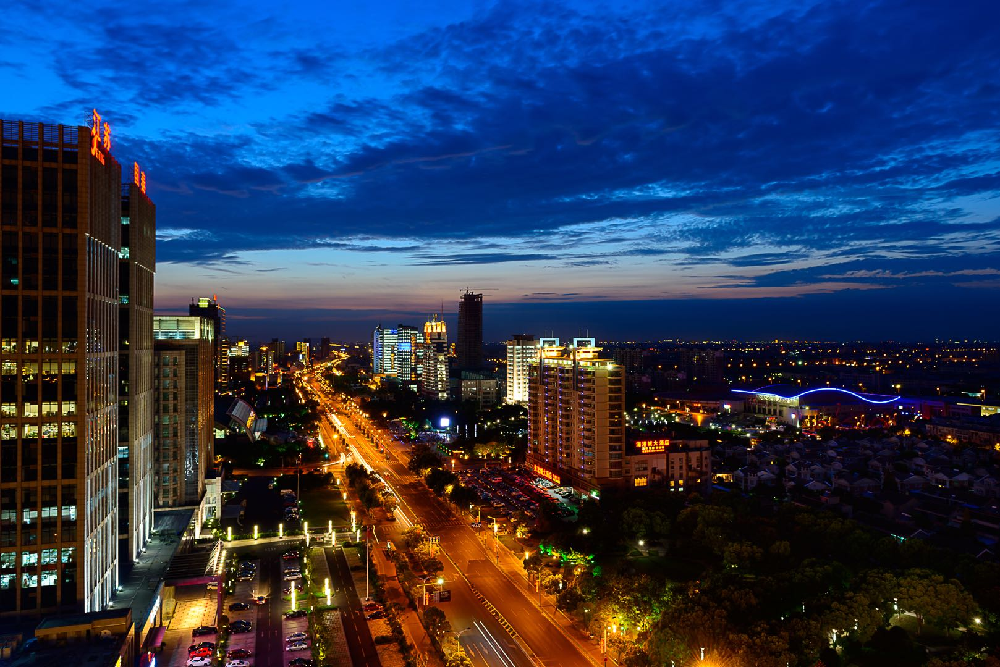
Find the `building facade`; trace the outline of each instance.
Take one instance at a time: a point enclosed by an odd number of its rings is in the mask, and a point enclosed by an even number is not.
[[[216,391],[224,392],[228,390],[229,380],[228,376],[229,344],[226,334],[226,312],[213,294],[213,298],[201,297],[189,305],[189,315],[206,317],[212,321],[214,333],[213,352],[214,378]]]
[[[466,292],[461,297],[459,302],[457,343],[456,350],[456,367],[461,370],[477,370],[482,368],[484,364],[483,347],[483,294]]]
[[[424,342],[423,333],[415,327],[400,324],[397,328],[390,329],[378,325],[374,331],[372,353],[374,376],[382,378],[394,378],[417,391],[423,372]]]
[[[153,474],[153,305],[155,262],[155,207],[144,192],[144,175],[135,165],[132,182],[122,187],[121,210],[121,246],[118,263],[119,277],[119,353],[118,446],[119,540],[124,567],[134,561],[149,539],[153,523],[153,494],[155,482]]]
[[[528,401],[528,384],[529,368],[531,363],[537,361],[539,343],[536,336],[524,334],[513,336],[511,340],[506,342],[507,361],[506,370],[506,386],[505,403],[526,405]]]
[[[0,224],[2,231],[0,278],[0,328],[2,369],[0,402],[0,617],[106,609],[118,584],[118,357],[119,253],[121,246],[121,168],[111,153],[111,131],[95,112],[91,128],[0,120]]]
[[[575,338],[571,344],[560,345],[558,339],[544,338],[539,341],[538,359],[529,368],[528,397],[529,426],[527,463],[536,473],[560,484],[569,485],[584,493],[597,491],[603,486],[621,485],[623,477],[624,436],[624,381],[622,368],[600,354],[601,350],[592,338]]]
[[[206,473],[213,457],[214,355],[214,324],[210,318],[197,316],[177,317],[154,316],[154,378],[155,394],[154,435],[155,467],[157,478],[155,502],[157,507],[197,506],[204,495]]]
[[[711,451],[707,440],[679,440],[662,437],[651,437],[644,434],[629,445],[626,452],[624,470],[624,484],[636,488],[657,485],[666,487],[673,491],[706,491],[712,482]]]
[[[449,388],[450,351],[448,343],[447,327],[443,318],[439,319],[435,314],[425,323],[423,336],[422,375],[422,392],[425,396],[434,400],[447,400]]]

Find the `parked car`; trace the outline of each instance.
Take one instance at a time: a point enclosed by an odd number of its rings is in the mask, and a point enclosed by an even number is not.
[[[300,555],[298,551],[289,551],[284,553],[282,557],[287,560],[299,558]]]
[[[228,657],[231,659],[244,659],[248,658],[252,655],[251,651],[247,649],[240,648],[238,649],[233,649],[228,652]]]
[[[364,611],[369,612],[383,609],[383,607],[380,603],[373,601],[369,601],[363,605]]]
[[[309,645],[305,642],[296,642],[288,645],[288,651],[293,652],[309,650]]]
[[[195,648],[189,651],[189,658],[198,657],[204,657],[209,658],[212,654],[214,649],[205,647],[207,648]]]
[[[381,610],[377,610],[367,614],[366,618],[369,620],[379,619],[384,618],[384,612]]]
[[[211,659],[206,657],[194,657],[189,659],[186,663],[188,667],[211,667]]]
[[[231,611],[238,611],[245,610],[250,608],[250,604],[246,602],[236,602],[229,605],[228,609]]]
[[[226,663],[226,667],[250,667],[250,661],[237,659],[238,660],[231,660]]]
[[[308,611],[304,609],[299,609],[295,610],[291,610],[284,612],[284,617],[287,619],[292,619],[304,617],[308,615]]]
[[[286,581],[290,581],[302,579],[302,574],[298,572],[285,572],[283,579]]]
[[[286,639],[287,642],[294,642],[303,641],[308,639],[308,634],[304,632],[296,632],[287,636]]]
[[[200,626],[192,630],[192,636],[196,637],[201,636],[217,634],[218,632],[218,628],[214,626]]]
[[[252,624],[248,621],[235,621],[229,625],[229,629],[230,633],[234,634],[250,632],[252,629]]]
[[[295,658],[289,661],[289,667],[314,667],[314,661],[309,658]]]
[[[215,650],[216,644],[208,641],[204,641],[194,644],[189,647],[189,651],[201,648],[207,648],[211,650]]]

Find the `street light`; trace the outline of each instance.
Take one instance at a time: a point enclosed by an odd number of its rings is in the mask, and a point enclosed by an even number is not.
[[[232,541],[232,526],[228,526],[227,529],[227,541]]]
[[[279,523],[279,538],[283,538],[283,523]]]
[[[253,539],[257,541],[259,533],[258,526],[259,525],[254,525],[253,535]]]

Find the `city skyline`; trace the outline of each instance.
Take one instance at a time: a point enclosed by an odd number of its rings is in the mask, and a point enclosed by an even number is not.
[[[433,8],[386,4],[325,10],[305,4],[282,10],[253,2],[219,8],[151,8],[140,16],[95,10],[104,20],[82,23],[52,8],[17,3],[8,13],[0,85],[19,94],[0,102],[0,116],[85,125],[95,107],[112,126],[116,154],[136,157],[158,208],[156,311],[181,314],[198,295],[218,294],[235,336],[296,338],[324,335],[364,341],[378,322],[419,324],[443,302],[452,327],[460,289],[485,290],[484,337],[497,342],[519,332],[570,334],[586,330],[601,339],[714,338],[928,339],[997,337],[1000,254],[996,116],[1000,46],[989,37],[999,10],[989,3],[912,7],[904,2],[667,6],[657,5],[441,3]],[[931,306],[947,306],[947,317],[934,316]]]

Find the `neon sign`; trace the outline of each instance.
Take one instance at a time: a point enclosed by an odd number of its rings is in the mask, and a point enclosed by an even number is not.
[[[642,454],[664,452],[670,445],[670,439],[657,439],[659,440],[637,441],[636,445]]]
[[[793,396],[787,397],[767,392],[762,391],[763,388],[755,390],[743,390],[737,389],[733,390],[735,393],[754,394],[764,397],[771,397],[786,400],[791,400],[798,399],[806,395],[823,391],[830,391],[844,393],[871,404],[875,404],[879,405],[892,403],[900,400],[902,396],[897,396],[884,400],[876,400],[867,398],[853,391],[835,387],[821,387],[807,390]]]
[[[91,132],[91,155],[97,158],[101,164],[105,164],[105,154],[109,154],[111,147],[111,132],[109,123],[103,121],[103,129],[102,126],[102,118],[95,108],[92,113]]]
[[[146,192],[146,173],[140,170],[138,163],[134,161],[133,176],[133,181],[139,188],[144,195]]]
[[[561,484],[561,477],[558,475],[536,464],[532,464],[532,469],[536,474],[557,484]]]

